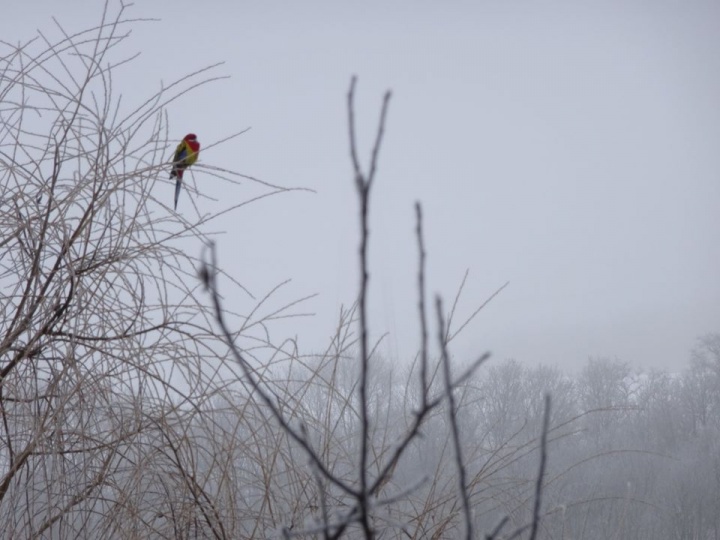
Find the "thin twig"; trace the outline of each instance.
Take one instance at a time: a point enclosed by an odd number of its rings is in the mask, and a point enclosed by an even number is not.
[[[445,324],[442,308],[442,302],[439,296],[436,299],[436,304],[438,323],[438,336],[442,359],[446,398],[448,402],[448,413],[455,456],[455,461],[458,472],[458,479],[459,489],[462,503],[465,528],[465,539],[472,540],[473,536],[472,522],[466,478],[466,474],[465,465],[463,460],[459,434],[459,429],[457,423],[457,414],[451,381],[450,362],[447,347]]]
[[[547,437],[549,425],[551,402],[550,394],[546,394],[540,447],[540,464],[536,482],[535,497],[532,526],[529,540],[535,540],[537,533],[540,520],[540,512],[542,491],[547,457]]]
[[[509,516],[504,516],[500,521],[492,532],[486,535],[486,540],[494,540],[509,520]]]
[[[416,202],[415,206],[416,212],[416,233],[418,248],[418,309],[420,321],[421,337],[420,365],[421,409],[425,408],[427,404],[427,400],[428,384],[427,380],[428,358],[428,336],[425,303],[425,268],[426,254],[424,244],[422,225],[422,210],[420,202]]]

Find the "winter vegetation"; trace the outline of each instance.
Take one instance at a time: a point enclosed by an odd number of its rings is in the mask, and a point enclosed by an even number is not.
[[[164,110],[167,104],[218,78],[211,67],[160,88],[137,105],[125,103],[113,91],[113,75],[124,62],[123,45],[133,22],[122,7],[89,30],[69,36],[61,26],[22,45],[1,44],[0,75],[0,521],[3,538],[267,538],[704,539],[720,537],[720,333],[700,337],[683,372],[637,372],[619,359],[591,358],[573,375],[551,366],[528,367],[514,360],[489,359],[483,350],[467,362],[452,356],[452,336],[470,327],[425,291],[423,226],[421,205],[417,204],[418,304],[415,314],[420,336],[415,359],[381,357],[367,334],[366,296],[372,293],[366,256],[372,188],[379,165],[390,94],[382,102],[375,144],[367,159],[355,150],[354,78],[347,97],[349,145],[359,203],[361,281],[356,302],[341,312],[333,337],[323,351],[300,351],[294,340],[274,337],[274,322],[292,316],[303,299],[281,300],[282,288],[256,297],[223,271],[212,238],[212,223],[226,211],[238,212],[258,199],[294,191],[199,161],[193,172],[228,186],[239,198],[232,206],[208,215],[199,209],[206,196],[201,183],[185,182],[198,204],[194,212],[173,213],[168,159],[176,140]],[[228,144],[234,135],[204,145]]]

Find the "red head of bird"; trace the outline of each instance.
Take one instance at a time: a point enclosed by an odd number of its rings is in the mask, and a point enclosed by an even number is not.
[[[200,148],[200,144],[197,140],[195,133],[190,133],[184,137],[183,141],[191,151],[195,153],[195,157],[186,164],[190,165],[196,161]]]

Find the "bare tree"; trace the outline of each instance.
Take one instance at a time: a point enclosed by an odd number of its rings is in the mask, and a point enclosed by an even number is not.
[[[281,530],[284,538],[320,535],[327,539],[349,534],[371,539],[381,535],[401,533],[408,537],[428,537],[428,531],[424,521],[430,518],[433,538],[451,533],[463,522],[465,538],[474,537],[471,492],[483,474],[468,480],[458,425],[458,406],[454,397],[490,355],[484,353],[454,378],[451,372],[448,343],[478,313],[479,307],[456,331],[450,324],[457,305],[456,299],[446,324],[441,302],[437,299],[439,359],[431,365],[428,343],[428,326],[425,313],[425,256],[421,206],[416,204],[419,261],[418,282],[421,340],[415,401],[391,412],[393,388],[376,387],[383,395],[385,403],[375,402],[370,389],[374,373],[381,369],[369,339],[369,324],[366,307],[369,290],[369,265],[368,258],[370,195],[378,167],[378,158],[387,115],[390,93],[385,93],[367,174],[361,168],[355,137],[354,97],[356,81],[353,77],[348,95],[350,151],[359,203],[360,229],[359,269],[361,277],[357,303],[347,316],[343,314],[331,355],[324,354],[315,366],[296,356],[287,358],[290,365],[280,378],[293,371],[292,364],[303,363],[306,379],[299,388],[310,386],[318,379],[322,398],[310,401],[315,407],[311,413],[305,390],[300,401],[286,387],[278,391],[278,380],[262,380],[256,373],[257,368],[234,342],[234,334],[227,323],[217,283],[217,261],[214,245],[200,275],[211,295],[217,321],[234,358],[243,371],[243,380],[249,384],[288,441],[304,454],[312,471],[317,503],[305,503],[318,510],[311,526],[305,520],[300,526],[295,518]],[[444,501],[440,516],[428,504],[438,493],[438,483],[446,479],[445,469],[437,469],[433,479],[427,476],[398,483],[399,469],[425,448],[421,436],[443,410],[448,415],[453,452],[451,462],[455,464],[458,478],[456,486],[444,485],[439,495]],[[527,531],[535,539],[538,528],[549,424],[549,397],[540,437],[526,444],[520,453],[523,457],[536,448],[541,452],[541,466],[534,485],[534,509],[528,524],[517,528],[509,537],[516,537]],[[338,364],[349,359],[360,368],[347,384],[339,384],[337,374],[348,369]],[[414,497],[424,492],[425,502],[414,507]],[[388,421],[391,416],[404,420],[399,428]],[[395,487],[386,496],[381,494],[389,484]],[[336,414],[325,413],[332,405],[336,404]],[[357,327],[357,337],[348,330],[355,323]],[[442,436],[447,442],[449,433],[441,428]],[[358,349],[349,354],[348,342]],[[436,376],[441,368],[443,373],[442,382]],[[429,490],[423,490],[424,484],[432,484]]]
[[[53,31],[16,46],[4,43],[0,63],[0,310],[0,520],[8,537],[143,537],[155,534],[182,537],[182,527],[200,521],[217,536],[228,536],[207,487],[210,480],[182,474],[201,447],[187,447],[189,419],[201,412],[221,387],[211,361],[223,360],[209,312],[197,298],[196,261],[186,253],[184,242],[207,243],[202,228],[219,214],[200,214],[191,222],[170,211],[166,175],[171,145],[165,107],[196,86],[217,80],[216,66],[196,71],[158,90],[135,107],[123,103],[112,82],[118,66],[134,58],[120,56],[131,25],[145,22],[128,18],[124,5],[114,11],[107,5],[98,26],[71,35],[58,23]],[[239,175],[200,163],[197,168],[221,181],[235,184]],[[263,197],[288,190],[257,181]],[[249,335],[262,321],[246,319]],[[210,163],[214,144],[209,142],[204,153]],[[164,524],[156,516],[176,516]],[[259,342],[267,341],[264,332],[256,332]],[[206,197],[190,184],[194,196]]]

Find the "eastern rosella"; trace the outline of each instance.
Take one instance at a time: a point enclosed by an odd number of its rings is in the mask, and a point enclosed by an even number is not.
[[[183,174],[185,169],[193,164],[197,161],[200,149],[200,145],[195,134],[191,133],[185,136],[177,147],[173,159],[173,163],[170,178],[176,178],[175,198],[174,201],[176,210],[182,183]]]

